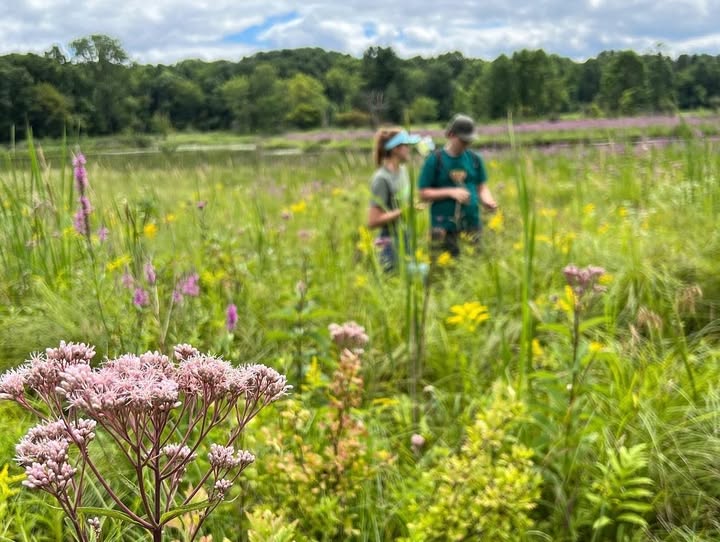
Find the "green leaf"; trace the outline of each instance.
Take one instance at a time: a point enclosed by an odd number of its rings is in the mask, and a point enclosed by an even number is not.
[[[212,504],[210,500],[206,500],[199,502],[190,504],[175,508],[163,514],[160,519],[160,524],[163,525],[175,518],[184,514],[188,512],[194,511],[206,508]]]
[[[624,481],[624,485],[630,486],[631,485],[652,485],[655,483],[652,479],[645,477],[634,477]]]
[[[652,506],[646,503],[637,502],[633,501],[628,501],[626,502],[622,502],[619,507],[620,510],[625,510],[633,512],[643,513],[647,512],[652,509]]]
[[[600,316],[585,320],[580,323],[579,329],[580,333],[584,333],[586,331],[595,327],[598,327],[607,323],[608,322],[608,318],[604,316]]]
[[[87,516],[99,516],[108,517],[119,520],[135,524],[136,525],[140,525],[137,521],[127,514],[118,510],[96,507],[79,507],[78,512]]]
[[[647,526],[647,521],[638,515],[633,513],[623,513],[617,517],[617,521],[621,522],[630,523],[643,527]]]
[[[538,330],[548,332],[555,333],[566,337],[571,339],[571,331],[567,325],[563,324],[552,324],[548,323],[546,324],[542,324],[538,326]]]
[[[651,497],[653,494],[653,492],[647,489],[643,488],[631,488],[633,489],[628,489],[623,492],[623,498],[636,499]]]
[[[594,522],[592,528],[595,530],[600,529],[608,525],[612,524],[612,519],[608,517],[603,515]]]

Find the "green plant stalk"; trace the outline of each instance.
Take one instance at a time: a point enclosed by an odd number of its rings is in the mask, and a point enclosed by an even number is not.
[[[518,392],[522,397],[527,391],[527,374],[532,361],[533,324],[530,303],[532,295],[532,286],[534,266],[535,222],[534,204],[528,188],[528,183],[518,146],[515,139],[511,113],[508,113],[508,131],[516,169],[515,180],[520,208],[520,216],[523,226],[523,262],[521,282],[521,294],[520,298],[522,323],[518,364],[517,385]]]

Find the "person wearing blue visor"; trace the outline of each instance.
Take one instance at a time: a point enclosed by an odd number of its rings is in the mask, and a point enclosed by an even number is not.
[[[408,173],[404,165],[410,158],[410,146],[418,143],[421,138],[398,127],[380,128],[374,136],[373,155],[377,168],[371,179],[371,197],[367,222],[368,227],[380,230],[375,242],[379,250],[380,263],[387,272],[397,267],[399,228],[403,207],[408,203],[410,188]]]

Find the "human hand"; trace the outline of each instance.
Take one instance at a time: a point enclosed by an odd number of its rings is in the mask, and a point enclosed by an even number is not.
[[[453,188],[451,194],[452,199],[454,199],[458,202],[462,204],[467,203],[470,199],[470,192],[464,188],[459,187],[457,188]]]
[[[498,205],[496,201],[494,199],[490,199],[482,202],[484,207],[489,211],[495,211],[498,209]]]

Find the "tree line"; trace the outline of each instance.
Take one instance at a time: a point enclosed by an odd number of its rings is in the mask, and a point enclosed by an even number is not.
[[[510,112],[517,118],[553,118],[564,113],[579,112],[593,116],[665,113],[698,108],[720,108],[720,55],[680,55],[676,60],[659,52],[641,55],[631,51],[608,51],[581,63],[539,50],[524,50],[489,61],[466,57],[456,51],[431,58],[400,58],[391,47],[369,47],[360,58],[312,47],[258,53],[235,62],[186,60],[171,66],[133,63],[119,41],[104,35],[93,35],[73,41],[66,52],[56,45],[43,54],[12,54],[0,56],[0,140],[7,141],[13,133],[20,139],[29,125],[38,137],[59,137],[64,130],[95,135],[122,133],[166,133],[172,130],[234,130],[241,133],[278,132],[287,129],[307,129],[324,126],[374,126],[381,122],[414,123],[445,121],[453,112],[464,111],[480,119],[502,118]]]

